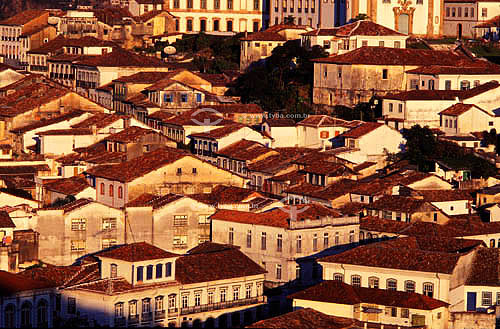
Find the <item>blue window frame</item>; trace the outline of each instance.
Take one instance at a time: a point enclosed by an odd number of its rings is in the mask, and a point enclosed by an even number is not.
[[[171,103],[173,101],[172,96],[171,94],[164,93],[164,102],[169,103]]]
[[[166,263],[166,277],[168,277],[172,276],[172,263],[168,262],[170,263]]]
[[[162,273],[163,265],[161,264],[157,264],[156,267],[156,278],[159,279],[157,278],[162,278],[163,272]]]
[[[144,267],[142,266],[138,266],[137,269],[137,281],[143,281],[143,271]]]
[[[202,101],[202,95],[201,93],[197,93],[196,96],[196,101],[199,103],[203,102]]]
[[[182,93],[184,94],[181,94],[181,102],[186,103],[188,100],[188,95],[186,93]]]
[[[148,280],[152,280],[153,278],[153,265],[148,265],[147,268],[146,275],[146,279]]]

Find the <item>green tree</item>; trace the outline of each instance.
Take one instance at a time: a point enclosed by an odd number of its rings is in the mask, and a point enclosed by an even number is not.
[[[437,146],[437,142],[435,137],[431,130],[427,127],[421,127],[420,125],[416,125],[409,129],[403,129],[402,133],[406,141],[405,154],[407,159],[412,163],[417,165],[420,170],[427,171],[430,169],[429,160],[435,153]]]

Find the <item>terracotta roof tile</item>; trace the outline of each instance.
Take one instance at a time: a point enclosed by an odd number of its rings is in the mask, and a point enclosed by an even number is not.
[[[42,136],[54,136],[58,135],[65,136],[88,135],[92,135],[92,130],[87,128],[71,128],[67,129],[56,129],[38,132],[37,135]]]
[[[12,26],[15,25],[23,25],[28,23],[34,19],[46,14],[48,15],[48,12],[44,10],[32,9],[30,10],[25,10],[13,16],[8,18],[1,21],[0,20],[0,25],[8,25]]]
[[[219,244],[216,249],[212,247],[208,248],[206,244],[213,245],[215,244],[210,242],[205,242],[204,244],[192,250],[186,255],[176,260],[176,280],[182,284],[198,283],[203,282],[223,280],[248,276],[262,275],[267,272],[237,248],[233,246],[225,246],[221,249]]]
[[[458,60],[467,60],[467,57],[456,52],[448,51],[425,50],[421,49],[401,48],[369,47],[365,46],[340,55],[335,55],[324,58],[314,59],[314,62],[338,64],[353,64],[376,65],[420,66],[429,65],[455,65]]]
[[[202,111],[198,110],[192,110],[184,112],[179,115],[163,121],[166,124],[170,124],[180,126],[199,126],[202,122],[207,126],[216,126],[235,125],[234,121],[224,119],[220,116],[213,113],[209,111]]]
[[[466,279],[465,285],[476,286],[500,286],[500,257],[498,248],[482,248],[477,250],[471,266],[470,265],[471,271]]]
[[[496,74],[500,74],[500,66],[487,61],[476,60],[475,62],[467,62],[462,65],[459,63],[453,66],[441,65],[431,65],[419,67],[418,68],[407,71],[407,73],[415,74],[434,75],[444,74],[457,75],[481,75]]]
[[[127,116],[115,114],[97,113],[87,119],[71,126],[73,128],[85,128],[90,129],[94,125],[99,129],[105,128],[110,125],[119,120],[124,120],[130,117]]]
[[[174,194],[168,194],[161,196],[156,195],[148,193],[144,193],[135,199],[127,203],[126,207],[147,207],[151,206],[153,209],[157,209],[180,199],[185,196]]]
[[[140,72],[130,75],[121,77],[117,79],[113,80],[113,82],[132,83],[144,84],[155,83],[161,80],[172,76],[172,72],[158,72],[152,71],[154,72]]]
[[[277,152],[257,142],[242,139],[219,150],[217,152],[218,155],[227,157],[232,159],[236,159],[244,161],[250,161],[267,154],[278,154]]]
[[[94,202],[93,200],[89,199],[79,199],[72,202],[65,204],[61,206],[50,207],[40,208],[39,210],[43,211],[46,210],[63,210],[64,213],[68,213],[78,209]]]
[[[259,105],[255,104],[242,104],[236,103],[238,104],[218,104],[214,105],[202,106],[199,108],[210,108],[215,110],[220,113],[224,114],[239,113],[255,113],[262,114],[265,112],[264,111]]]
[[[338,163],[326,161],[318,161],[317,163],[311,164],[306,165],[301,171],[308,173],[320,174],[321,175],[326,175],[326,177],[350,176],[356,174],[355,172],[343,164],[342,163]]]
[[[278,33],[277,32],[265,31],[261,31],[259,32],[255,32],[247,35],[246,37],[240,38],[240,40],[245,41],[272,41],[285,42],[286,38]]]
[[[424,200],[431,202],[441,202],[452,201],[467,200],[471,201],[475,199],[472,197],[473,190],[466,190],[462,189],[458,190],[451,189],[453,190],[424,190],[418,191],[418,194],[423,196]]]
[[[136,126],[131,126],[124,129],[117,133],[108,136],[103,140],[109,141],[125,143],[129,143],[134,142],[138,140],[144,136],[151,134],[156,135],[161,135],[161,134],[153,130],[140,127]],[[167,138],[166,136],[163,137]]]
[[[424,200],[411,197],[402,196],[396,195],[385,195],[370,204],[366,207],[371,209],[402,212],[405,213],[410,213],[421,212],[425,210],[431,209],[438,210],[428,202]]]
[[[356,22],[355,22],[341,26],[336,28],[320,29],[315,30],[302,34],[306,36],[335,36],[339,37],[358,36],[405,36],[405,34],[398,32],[368,20],[361,20]]]
[[[0,228],[14,228],[16,227],[9,214],[8,213],[8,212],[2,210],[1,212],[0,210]]]
[[[148,67],[153,68],[168,67],[167,63],[161,60],[154,57],[148,56],[139,55],[127,50],[121,48],[115,47],[112,52],[107,53],[103,55],[85,59],[76,63],[78,65],[97,67]]]
[[[81,110],[74,110],[69,112],[49,119],[36,121],[34,123],[19,127],[10,131],[13,133],[23,133],[40,128],[48,126],[53,124],[62,122],[67,121],[71,119],[76,118],[84,114],[85,112]]]
[[[129,262],[135,262],[158,259],[178,257],[180,255],[166,251],[155,246],[149,244],[145,242],[139,242],[130,244],[119,246],[111,250],[97,253],[96,256],[121,260]]]
[[[316,127],[350,127],[349,123],[350,122],[345,120],[325,115],[309,115],[307,118],[297,123],[297,125],[311,126]]]
[[[253,197],[260,197],[264,196],[260,192],[250,189],[232,186],[218,185],[213,188],[211,193],[196,194],[188,195],[191,197],[201,202],[211,204],[215,206],[216,205],[233,204],[245,202],[249,199]]]
[[[342,134],[343,137],[348,138],[359,138],[369,133],[382,126],[383,126],[383,124],[374,122],[366,122],[357,127],[350,130]]]
[[[53,191],[67,195],[75,195],[91,186],[89,184],[84,176],[73,176],[73,177],[54,179],[49,180],[48,182],[43,184],[43,188],[50,191]]]
[[[236,132],[241,129],[245,127],[251,128],[242,124],[233,123],[232,125],[229,125],[218,128],[213,129],[207,132],[203,132],[191,134],[189,137],[203,138],[212,139],[217,139],[228,136],[229,135]]]
[[[18,276],[26,280],[32,279],[33,280],[37,280],[45,282],[52,287],[68,287],[92,281],[98,279],[100,275],[99,270],[99,265],[95,262],[91,264],[67,266],[56,266],[48,264],[44,264],[41,266],[33,267],[24,271],[19,273]]]
[[[41,289],[52,288],[53,286],[50,282],[42,280],[35,280],[11,273],[4,271],[0,271],[0,296],[8,296],[20,292],[24,291]]]

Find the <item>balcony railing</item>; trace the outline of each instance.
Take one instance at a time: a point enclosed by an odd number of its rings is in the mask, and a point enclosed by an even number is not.
[[[212,311],[217,310],[230,308],[248,305],[256,304],[264,302],[264,296],[255,297],[237,300],[224,302],[215,303],[203,305],[184,308],[181,308],[180,313],[182,315]]]
[[[166,317],[165,314],[165,310],[159,310],[155,311],[155,317],[154,315],[155,321],[157,320],[161,320],[165,318]]]
[[[168,313],[169,315],[173,314],[176,314],[178,311],[178,309],[176,308],[170,308],[168,309]]]
[[[137,324],[139,321],[139,315],[129,315],[128,320],[128,325],[135,324]]]
[[[141,321],[142,323],[147,322],[153,321],[152,320],[152,312],[148,312],[146,313],[142,313],[141,317]]]

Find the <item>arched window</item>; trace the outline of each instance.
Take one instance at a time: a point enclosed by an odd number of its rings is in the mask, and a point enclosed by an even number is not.
[[[434,286],[433,283],[432,283],[427,282],[423,284],[423,294],[429,297],[433,297]]]
[[[368,232],[367,235],[367,239],[372,239],[372,234]]]
[[[32,315],[32,304],[28,302],[24,302],[21,307],[21,327],[31,327],[31,323],[32,323],[31,319]]]
[[[389,278],[391,279],[387,279],[386,284],[386,289],[389,290],[397,290],[397,280],[395,279]]]
[[[105,185],[106,184],[102,183],[100,185],[100,194],[103,195],[105,194]]]
[[[113,197],[114,193],[114,189],[112,184],[110,184],[109,187],[109,196],[112,197]]]
[[[408,281],[405,281],[405,291],[408,292],[415,292],[415,282],[410,280],[406,280]]]
[[[352,286],[356,286],[360,287],[361,285],[361,276],[357,275],[352,275],[351,278],[351,284]]]
[[[374,288],[378,289],[379,287],[379,278],[375,277],[369,277],[368,281],[369,283],[369,288]]]
[[[118,198],[122,199],[123,197],[123,188],[124,187],[120,186],[118,188]]]
[[[15,316],[15,306],[12,304],[10,304],[6,306],[4,314],[5,327],[8,328],[14,328],[16,327]]]
[[[40,300],[37,306],[37,327],[48,327],[48,318],[47,314],[48,308],[48,304],[46,300],[42,299],[43,300]]]
[[[343,282],[344,281],[344,277],[343,274],[339,273],[334,273],[333,278],[334,281],[339,281]]]

